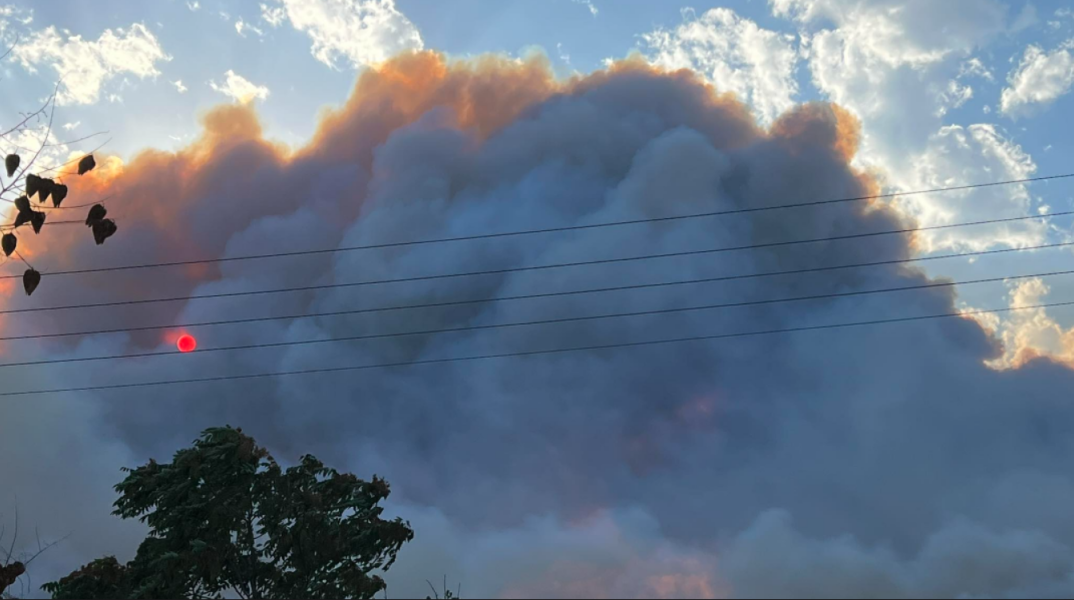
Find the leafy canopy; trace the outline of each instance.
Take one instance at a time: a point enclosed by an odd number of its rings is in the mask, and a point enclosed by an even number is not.
[[[386,587],[384,581],[372,572],[390,568],[403,544],[414,538],[408,522],[382,519],[379,503],[390,494],[388,483],[376,477],[370,482],[331,469],[312,456],[304,456],[298,465],[283,470],[273,458],[240,430],[228,427],[207,429],[192,447],[178,451],[170,464],[153,462],[134,469],[124,469],[129,474],[116,488],[120,495],[113,513],[124,518],[138,518],[151,528],[132,561],[124,566],[113,557],[99,559],[43,588],[57,598],[216,598],[227,592],[243,598],[370,598]]]

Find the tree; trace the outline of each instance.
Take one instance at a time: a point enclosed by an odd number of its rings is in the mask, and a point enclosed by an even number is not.
[[[172,463],[160,464],[154,461],[134,469],[124,469],[129,474],[116,488],[120,495],[113,513],[124,518],[138,518],[150,526],[149,535],[140,545],[134,559],[124,566],[113,557],[99,559],[55,582],[41,586],[56,598],[211,598],[226,593],[245,598],[371,598],[386,587],[384,580],[373,572],[390,568],[403,544],[414,538],[408,522],[383,519],[379,503],[390,495],[389,484],[375,476],[370,483],[327,467],[311,455],[303,456],[298,465],[284,469],[250,437],[230,427],[206,429],[192,447],[176,452]]]
[[[87,210],[85,225],[91,229],[95,242],[99,245],[117,232],[115,221],[106,217],[107,209],[99,202],[63,206],[70,190],[63,180],[64,176],[82,176],[97,166],[92,152],[66,163],[47,168],[38,168],[46,149],[64,146],[93,137],[59,143],[52,141],[53,123],[60,84],[37,110],[24,114],[12,127],[0,128],[0,152],[3,156],[2,177],[6,176],[6,181],[0,179],[0,199],[15,206],[14,222],[10,225],[0,225],[0,250],[6,260],[13,255],[25,264],[23,283],[25,293],[30,296],[40,283],[41,275],[18,251],[19,244],[18,229],[29,224],[36,235],[49,220],[50,213],[57,210]],[[0,61],[6,58],[16,47],[17,41],[0,55]],[[80,220],[50,221],[54,223],[80,223]],[[38,204],[35,208],[31,202],[35,197]],[[22,143],[29,143],[32,147],[23,147]],[[76,169],[69,172],[63,169]]]

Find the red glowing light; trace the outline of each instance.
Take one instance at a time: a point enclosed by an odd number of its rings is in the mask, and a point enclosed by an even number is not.
[[[177,341],[177,347],[180,352],[187,353],[194,351],[197,345],[195,338],[188,334],[184,334]]]

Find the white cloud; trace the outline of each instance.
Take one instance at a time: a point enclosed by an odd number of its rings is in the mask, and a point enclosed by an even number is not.
[[[793,36],[759,28],[755,22],[738,16],[730,9],[718,8],[707,11],[698,18],[690,9],[683,12],[684,22],[673,30],[658,29],[641,37],[651,50],[650,61],[667,68],[691,68],[703,75],[722,92],[731,91],[754,109],[763,123],[770,123],[782,112],[793,106],[798,87],[793,76],[798,59]]]
[[[82,124],[79,120],[75,122],[70,122],[66,123],[62,126],[65,131],[71,131],[77,128]]]
[[[238,34],[243,37],[247,37],[245,31],[249,31],[259,36],[264,36],[264,31],[257,27],[246,23],[240,16],[235,22],[235,28]]]
[[[797,21],[814,84],[824,96],[848,109],[862,120],[862,146],[855,161],[859,166],[880,172],[888,189],[906,191],[1022,178],[1036,169],[1031,157],[992,124],[951,125],[949,113],[974,96],[971,79],[994,80],[991,70],[974,54],[1010,29],[1008,7],[993,0],[952,0],[941,2],[906,0],[772,0],[774,14]],[[907,197],[894,203],[924,226],[1034,212],[1035,206],[1023,185]],[[924,233],[917,238],[929,250],[1015,245],[1037,242],[1047,232],[1041,227],[1026,225],[1001,228],[970,228]]]
[[[196,0],[192,1],[185,2],[188,8],[188,9],[192,11],[196,11],[200,9],[200,3]]]
[[[170,83],[175,87],[180,94],[184,93],[189,89],[183,84],[182,80],[176,80]]]
[[[273,27],[278,27],[283,24],[286,19],[286,10],[282,7],[271,7],[263,3],[259,5],[261,10],[261,18]]]
[[[49,169],[57,166],[69,159],[70,151],[69,147],[56,137],[55,132],[49,132],[45,123],[21,129],[0,139],[0,154],[4,155],[13,153],[22,155],[25,160],[40,149],[40,153],[34,161],[35,170]],[[0,207],[8,209],[10,205]]]
[[[946,89],[939,94],[940,105],[936,113],[937,116],[943,116],[952,108],[958,108],[973,97],[973,88],[967,85],[961,85],[957,79],[949,81]]]
[[[1031,114],[1034,108],[1045,107],[1061,96],[1069,92],[1074,81],[1074,56],[1070,53],[1074,46],[1074,38],[1066,42],[1052,52],[1046,53],[1038,45],[1030,45],[1025,51],[1020,63],[1008,76],[1008,86],[1002,92],[1000,105],[1003,112],[1013,117]]]
[[[31,73],[42,67],[52,68],[62,80],[63,85],[58,98],[59,104],[93,104],[100,99],[102,87],[117,76],[130,74],[139,78],[155,77],[160,74],[156,64],[172,60],[163,50],[157,38],[142,24],[134,24],[128,29],[105,30],[96,41],[83,40],[81,36],[58,31],[54,26],[27,35],[15,49],[14,56]]]
[[[964,62],[960,65],[959,72],[959,78],[974,77],[974,76],[983,78],[990,82],[994,80],[994,76],[990,69],[987,68],[980,59],[975,57]]]
[[[341,62],[356,68],[381,62],[402,51],[422,49],[424,45],[419,31],[409,19],[397,10],[393,0],[275,0],[272,5],[262,4],[262,18],[271,24],[281,23],[284,15],[296,30],[306,33],[312,40],[311,52],[316,59],[333,68],[339,68]]]
[[[573,0],[574,3],[581,4],[587,7],[590,13],[593,17],[597,17],[599,13],[599,9],[593,4],[592,0]]]
[[[270,92],[267,87],[254,84],[245,78],[237,74],[232,70],[228,70],[225,74],[226,78],[224,84],[218,84],[214,81],[209,82],[211,88],[241,103],[245,103],[250,102],[256,99],[263,100],[267,99]]]
[[[1051,289],[1040,277],[1008,282],[1008,306],[1014,310],[1004,315],[994,313],[976,314],[971,316],[1003,341],[1004,353],[987,364],[996,369],[1017,368],[1033,358],[1045,355],[1074,367],[1074,329],[1066,329],[1049,316],[1044,308],[1035,308],[1050,301],[1048,297]],[[965,305],[963,311],[973,313],[979,310]]]
[[[954,125],[944,127],[930,137],[926,148],[911,157],[909,168],[896,172],[899,182],[907,189],[930,189],[959,186],[992,181],[1025,179],[1033,176],[1037,168],[1031,157],[1018,145],[1010,141],[991,124],[977,124],[966,127]],[[923,227],[993,218],[1002,218],[1026,215],[1033,212],[1033,200],[1025,184],[935,194],[900,197],[896,203],[903,211],[915,217]],[[979,251],[996,245],[1021,247],[1043,243],[1048,230],[1046,224],[1035,222],[1012,222],[995,225],[927,232],[922,232],[918,237],[926,252],[952,247]]]

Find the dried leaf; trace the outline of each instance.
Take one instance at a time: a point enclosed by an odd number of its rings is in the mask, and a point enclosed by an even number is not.
[[[32,220],[34,211],[31,209],[29,199],[25,196],[20,196],[13,202],[18,212],[13,226],[16,228]]]
[[[116,233],[117,227],[114,221],[110,219],[104,219],[93,223],[93,233],[96,244],[100,245],[104,243],[104,241]]]
[[[21,161],[20,157],[16,154],[11,154],[6,156],[5,160],[5,164],[7,172],[7,177],[12,177],[18,168]]]
[[[45,222],[46,217],[46,213],[39,211],[33,211],[32,213],[31,220],[32,226],[35,233],[36,234],[40,233],[41,228]]]
[[[23,277],[24,289],[27,295],[31,295],[38,286],[41,279],[41,274],[32,268],[28,268],[25,272]]]
[[[83,175],[87,172],[91,171],[95,168],[96,164],[95,160],[92,154],[87,155],[81,159],[78,165],[78,174]]]
[[[26,197],[32,197],[39,192],[44,180],[36,175],[31,174],[26,177]]]
[[[15,235],[11,233],[4,234],[0,241],[0,245],[6,256],[10,256],[15,250],[17,246],[17,239]]]
[[[63,184],[55,184],[52,190],[52,194],[54,207],[59,207],[68,194],[69,190],[67,186]]]
[[[42,178],[38,191],[38,202],[44,203],[52,193],[56,184],[52,179],[48,179]]]
[[[106,217],[107,211],[104,206],[100,204],[96,204],[89,211],[86,221],[86,226],[92,226]]]

